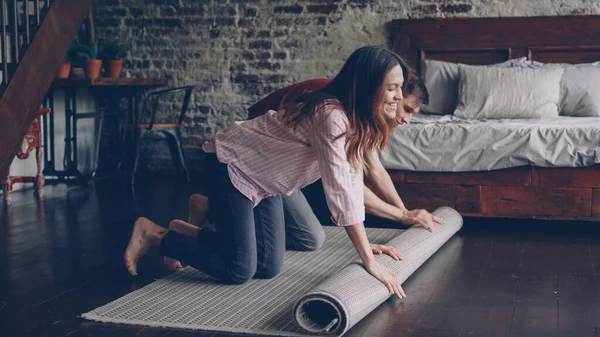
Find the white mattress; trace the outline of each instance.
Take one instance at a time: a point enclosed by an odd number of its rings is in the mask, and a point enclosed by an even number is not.
[[[381,153],[381,160],[385,168],[416,171],[456,172],[467,171],[486,171],[528,165],[543,167],[574,167],[589,166],[600,162],[600,117],[569,117],[563,116],[551,119],[465,120],[452,116],[414,115],[410,124],[397,127],[390,135],[388,143],[388,153]]]

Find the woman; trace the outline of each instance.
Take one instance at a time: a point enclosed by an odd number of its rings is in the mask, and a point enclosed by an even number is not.
[[[365,198],[365,209],[367,214],[387,219],[407,225],[419,225],[433,232],[435,223],[443,223],[442,219],[437,218],[425,210],[421,209],[410,210],[406,209],[391,180],[387,171],[380,162],[376,152],[367,157],[371,162],[371,168],[364,178],[370,187],[364,186]],[[324,223],[328,221],[331,214],[328,210],[322,184],[320,180],[287,196],[282,196],[286,218],[286,225],[296,227],[295,223],[299,223],[308,228],[317,228],[309,232],[318,234],[309,236],[305,239],[317,243],[322,242],[324,233],[320,228],[319,220]],[[408,124],[414,114],[419,112],[422,105],[428,103],[429,96],[425,85],[417,75],[413,73],[405,82],[404,86],[402,103],[398,105],[396,117],[403,124]],[[255,107],[279,106],[278,99],[291,99],[296,92],[317,90],[326,86],[331,81],[324,79],[317,79],[301,82],[279,90],[260,101],[249,109],[250,114],[260,114]],[[190,203],[190,210],[199,207]]]
[[[331,214],[328,209],[322,183],[320,180],[288,195],[282,195],[282,200],[284,207],[284,215],[286,246],[286,250],[313,251],[319,249],[325,240],[325,234],[321,226],[322,223],[329,223]],[[435,223],[443,223],[443,220],[436,217],[423,209],[407,210],[402,201],[395,191],[389,175],[376,156],[368,175],[364,177],[370,187],[364,186],[364,202],[367,219],[383,218],[407,225],[419,225],[433,232]],[[255,118],[271,110],[278,110],[283,107],[286,101],[292,101],[302,94],[319,90],[324,88],[332,81],[328,79],[313,79],[294,84],[276,91],[261,100],[248,109],[250,119]],[[402,104],[397,107],[403,111],[398,111],[396,116],[408,124],[414,114],[419,112],[422,105],[428,103],[428,93],[424,84],[418,76],[412,75],[404,84]],[[190,198],[189,205],[190,212],[187,223],[181,220],[172,220],[169,224],[169,229],[190,236],[197,237],[200,230],[204,223],[208,205],[208,198],[194,193]],[[183,270],[182,263],[165,256],[164,261],[168,269],[175,271]],[[386,193],[385,187],[386,183],[391,185],[390,191]],[[374,248],[374,252],[383,253],[380,249]]]
[[[125,263],[131,274],[137,275],[136,263],[151,246],[158,246],[161,254],[188,264],[225,282],[242,284],[252,278],[271,278],[278,274],[282,266],[285,249],[282,195],[287,195],[321,178],[333,222],[345,228],[367,271],[385,285],[391,293],[404,298],[404,293],[390,269],[375,260],[363,224],[365,214],[364,205],[363,172],[369,172],[369,160],[363,160],[363,154],[384,148],[390,129],[404,122],[397,118],[398,105],[402,99],[402,84],[410,71],[402,58],[384,47],[363,47],[355,51],[348,59],[335,79],[324,89],[304,95],[278,112],[273,111],[249,121],[238,122],[216,134],[215,142],[203,147],[208,154],[206,159],[207,189],[211,215],[217,231],[202,229],[196,239],[172,231],[168,231],[144,218],[139,218],[134,226],[132,237],[125,253]],[[396,261],[401,258],[396,249],[385,246],[379,246]]]

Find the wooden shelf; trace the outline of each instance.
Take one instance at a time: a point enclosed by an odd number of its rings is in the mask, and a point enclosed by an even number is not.
[[[78,88],[89,87],[112,86],[143,87],[163,86],[168,84],[168,79],[164,78],[127,78],[123,77],[119,78],[106,78],[102,77],[97,79],[79,78],[55,79],[51,87],[52,89],[71,88],[75,87]]]

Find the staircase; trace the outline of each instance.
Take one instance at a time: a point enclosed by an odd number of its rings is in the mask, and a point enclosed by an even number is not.
[[[0,27],[0,69],[1,73],[0,94],[0,175],[8,169],[22,140],[25,135],[46,95],[72,42],[89,10],[93,0],[0,0]]]

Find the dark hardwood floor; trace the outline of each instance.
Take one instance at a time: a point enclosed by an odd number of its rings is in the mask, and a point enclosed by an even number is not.
[[[390,299],[352,329],[346,336],[600,336],[600,223],[480,219],[465,219],[465,227],[403,285],[408,297],[404,300]],[[103,180],[88,188],[61,185],[47,186],[45,200],[38,202],[32,197],[31,190],[14,192],[12,207],[0,207],[0,336],[232,336],[227,334],[92,323],[77,317],[83,313],[141,287],[169,273],[162,268],[161,259],[154,250],[140,262],[140,277],[130,278],[122,264],[122,254],[128,240],[134,219],[139,215],[144,215],[163,225],[173,218],[186,218],[188,193],[201,190],[201,186],[189,187],[166,179],[160,184],[138,182],[136,203],[124,184]]]

